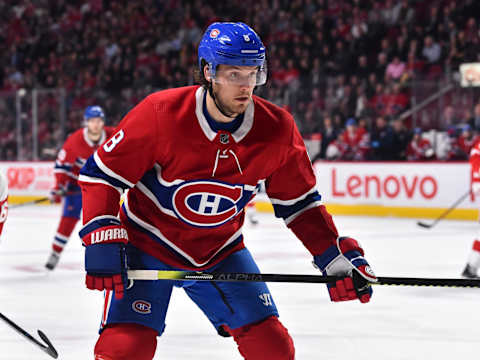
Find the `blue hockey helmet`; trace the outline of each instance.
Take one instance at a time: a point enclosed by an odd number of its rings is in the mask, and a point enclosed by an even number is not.
[[[203,74],[202,59],[208,64],[211,77],[215,80],[217,66],[221,64],[239,66],[258,66],[257,76],[255,85],[261,85],[265,84],[267,77],[265,47],[260,38],[252,28],[245,24],[240,22],[235,23],[229,22],[215,22],[210,25],[205,32],[200,42],[198,50],[198,59],[200,71]]]
[[[85,109],[84,114],[84,120],[87,121],[91,118],[102,118],[105,122],[105,115],[103,110],[100,106],[96,105],[92,106],[89,106]]]

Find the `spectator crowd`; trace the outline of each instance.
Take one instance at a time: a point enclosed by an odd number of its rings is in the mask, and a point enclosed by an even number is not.
[[[92,103],[104,106],[110,125],[116,124],[126,112],[147,94],[160,89],[193,84],[193,72],[197,65],[197,44],[205,28],[213,21],[242,21],[252,26],[261,36],[267,47],[269,78],[267,85],[257,89],[257,94],[285,108],[294,115],[302,135],[322,134],[320,157],[350,160],[418,160],[435,158],[420,133],[427,128],[412,129],[411,119],[398,120],[400,114],[411,106],[412,84],[420,80],[439,81],[457,70],[461,63],[480,61],[479,18],[480,2],[476,0],[235,0],[219,2],[207,2],[199,0],[145,0],[140,2],[123,0],[8,0],[0,2],[0,129],[0,160],[16,159],[15,92],[19,89],[65,89],[66,122],[64,132],[58,132],[58,116],[59,98],[54,91],[41,98],[39,104],[39,143],[42,148],[54,147],[64,142],[62,137],[81,126],[83,109]],[[480,103],[467,119],[455,109],[449,115],[447,106],[436,126],[448,130],[452,145],[450,160],[461,158],[469,140],[480,127]],[[25,108],[30,109],[29,99],[24,98]],[[31,110],[27,110],[26,118],[31,118]]]

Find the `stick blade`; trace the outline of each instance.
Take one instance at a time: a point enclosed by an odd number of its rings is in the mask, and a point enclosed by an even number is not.
[[[418,224],[417,225],[424,228],[431,228],[432,226],[431,224],[427,224],[420,221],[416,223]]]
[[[42,347],[43,350],[49,355],[55,359],[59,358],[58,357],[58,353],[48,338],[41,330],[37,330],[39,336],[47,345],[47,347]]]

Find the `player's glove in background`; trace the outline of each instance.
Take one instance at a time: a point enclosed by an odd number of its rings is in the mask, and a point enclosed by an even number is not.
[[[66,194],[66,188],[63,186],[56,186],[56,187],[50,190],[49,199],[51,203],[60,203],[62,199]]]
[[[88,289],[97,290],[114,290],[116,299],[121,299],[128,281],[127,274],[127,264],[125,246],[128,241],[128,237],[126,229],[122,226],[118,218],[111,216],[102,216],[92,220],[83,227],[79,234],[82,239],[83,245],[86,246],[85,255],[86,285]]]
[[[377,279],[365,258],[363,250],[357,241],[349,237],[338,237],[335,245],[330,246],[323,254],[314,256],[314,264],[321,270],[323,275],[339,276],[343,278],[333,283],[327,283],[330,297],[332,301],[344,301],[358,299],[364,304],[370,300],[372,293],[371,282],[376,282]]]

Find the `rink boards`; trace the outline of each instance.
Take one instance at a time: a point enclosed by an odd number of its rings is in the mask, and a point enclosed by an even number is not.
[[[331,213],[341,215],[360,215],[426,218],[436,218],[448,208],[468,190],[470,185],[470,168],[468,162],[324,162],[320,161],[313,164],[318,181],[318,188],[324,202]],[[18,203],[46,196],[53,185],[53,162],[0,162],[0,169],[7,177],[9,182],[10,204]],[[478,202],[468,198],[446,217],[451,219],[478,220]],[[261,211],[273,211],[267,197],[263,194],[258,194],[256,208]]]

